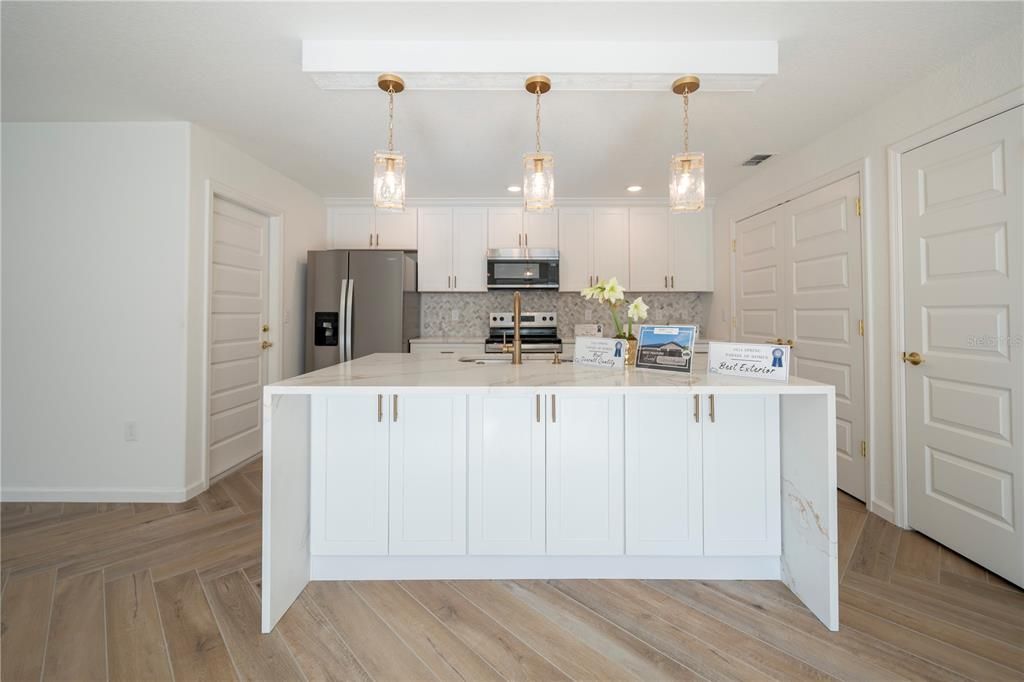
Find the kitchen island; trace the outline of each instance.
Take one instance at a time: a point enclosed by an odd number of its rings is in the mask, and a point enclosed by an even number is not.
[[[269,632],[310,580],[356,580],[584,578],[765,579],[782,580],[829,629],[838,629],[838,589],[834,387],[796,378],[787,383],[649,370],[604,370],[532,358],[517,366],[493,357],[483,363],[405,354],[375,354],[265,387],[264,394],[263,632]]]

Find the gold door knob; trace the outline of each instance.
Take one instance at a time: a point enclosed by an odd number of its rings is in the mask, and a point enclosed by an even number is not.
[[[269,341],[263,341],[261,345],[261,348],[265,350],[271,347],[272,347],[273,343]]]
[[[262,327],[262,332],[269,332],[270,326],[269,328],[269,324],[263,324]]]
[[[917,352],[913,352],[909,353],[903,352],[902,358],[904,362],[908,362],[912,365],[916,366],[921,364],[924,360],[922,356]]]

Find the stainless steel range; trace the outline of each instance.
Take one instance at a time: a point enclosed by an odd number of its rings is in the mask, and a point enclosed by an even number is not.
[[[558,336],[556,314],[552,312],[524,312],[521,316],[521,340],[523,353],[562,353],[562,341]],[[492,312],[489,316],[489,335],[485,344],[485,353],[503,353],[506,345],[510,348],[513,341],[514,329],[514,320],[512,312]]]

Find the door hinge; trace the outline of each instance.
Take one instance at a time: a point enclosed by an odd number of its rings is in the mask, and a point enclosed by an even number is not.
[[[857,197],[855,200],[855,204],[856,216],[862,216],[862,205],[861,198]]]
[[[731,242],[731,249],[734,254],[736,251],[736,241],[734,238]]]
[[[859,335],[863,337],[865,334],[865,330],[864,321],[865,320],[861,319],[858,325]]]
[[[860,446],[860,452],[861,456],[866,458],[867,454],[867,445],[865,441],[861,441]]]

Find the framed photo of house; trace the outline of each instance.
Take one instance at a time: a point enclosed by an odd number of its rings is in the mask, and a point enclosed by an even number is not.
[[[693,325],[643,325],[640,329],[637,352],[636,367],[690,373],[694,348],[697,338],[697,327]]]

